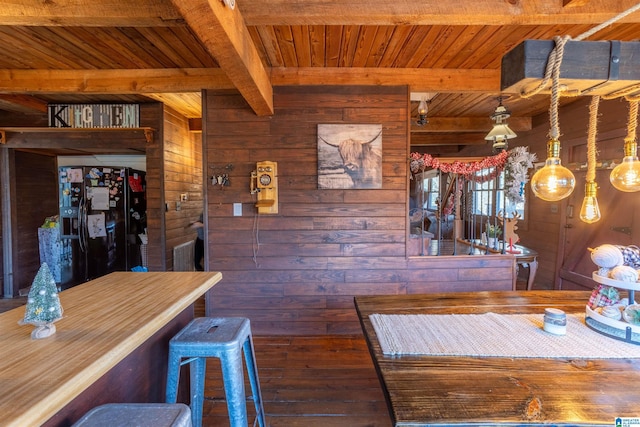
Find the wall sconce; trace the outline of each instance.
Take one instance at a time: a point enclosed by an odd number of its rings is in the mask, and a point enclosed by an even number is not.
[[[419,101],[417,109],[417,116],[418,118],[415,122],[416,125],[421,127],[429,123],[427,116],[428,114],[429,105],[434,98],[438,95],[438,93],[430,92],[410,92],[410,100],[414,102]]]
[[[550,69],[552,81],[550,110],[550,130],[549,135],[550,139],[547,145],[547,157],[544,167],[535,172],[531,180],[531,186],[532,190],[537,197],[546,201],[558,201],[567,197],[573,192],[575,185],[575,178],[572,172],[568,169],[561,165],[560,156],[559,126],[558,113],[560,78],[560,66],[565,45],[568,38],[556,37],[554,39],[556,46],[554,51],[550,57],[547,66]]]
[[[418,119],[416,122],[417,125],[421,127],[428,123],[427,117],[428,109],[428,102],[425,95],[422,95],[421,99],[418,106]]]
[[[490,117],[495,123],[492,129],[484,139],[488,141],[493,141],[492,148],[494,152],[499,152],[508,148],[508,140],[517,137],[517,134],[510,129],[505,120],[510,117],[510,113],[502,103],[502,97],[498,97],[499,104],[496,108],[494,112]]]
[[[612,171],[610,175],[610,181],[617,190],[625,192],[635,192],[640,191],[640,162],[637,156],[637,145],[636,134],[638,110],[638,100],[629,100],[629,107],[628,133],[624,140],[625,141],[624,150],[624,157],[621,164],[617,165]]]

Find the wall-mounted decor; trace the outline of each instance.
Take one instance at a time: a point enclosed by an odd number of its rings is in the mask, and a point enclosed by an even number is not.
[[[48,104],[48,117],[49,127],[62,128],[135,128],[139,127],[139,122],[140,108],[139,104]]]
[[[367,189],[382,188],[382,126],[378,124],[319,124],[317,145],[318,149],[318,189]]]

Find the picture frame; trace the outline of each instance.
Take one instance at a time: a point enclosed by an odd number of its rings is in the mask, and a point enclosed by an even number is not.
[[[377,189],[382,188],[382,124],[319,124],[317,141],[318,157],[318,189]]]

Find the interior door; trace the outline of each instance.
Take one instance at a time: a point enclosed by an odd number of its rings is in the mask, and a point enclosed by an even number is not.
[[[592,289],[595,285],[591,278],[592,272],[596,270],[595,264],[591,261],[589,248],[593,248],[606,243],[625,246],[632,245],[640,245],[640,194],[621,192],[612,187],[609,181],[610,170],[599,170],[596,174],[596,180],[599,184],[597,197],[601,213],[601,220],[593,224],[587,224],[581,221],[579,215],[584,193],[585,172],[575,173],[577,185],[575,190],[569,198],[564,227],[564,236],[561,266],[558,272],[560,287],[564,289]]]

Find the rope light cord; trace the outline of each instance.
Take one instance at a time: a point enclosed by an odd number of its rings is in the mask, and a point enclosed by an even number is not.
[[[596,175],[596,147],[597,125],[597,120],[600,97],[598,96],[593,96],[589,108],[590,112],[587,142],[587,170],[585,178],[586,182],[594,182]]]
[[[589,37],[610,25],[622,19],[630,14],[635,12],[640,9],[640,3],[637,4],[606,21],[589,30],[575,38],[575,40],[583,40]]]
[[[629,115],[627,129],[627,135],[624,139],[625,143],[632,143],[636,141],[636,137],[638,112],[639,99],[633,99],[629,101]]]

